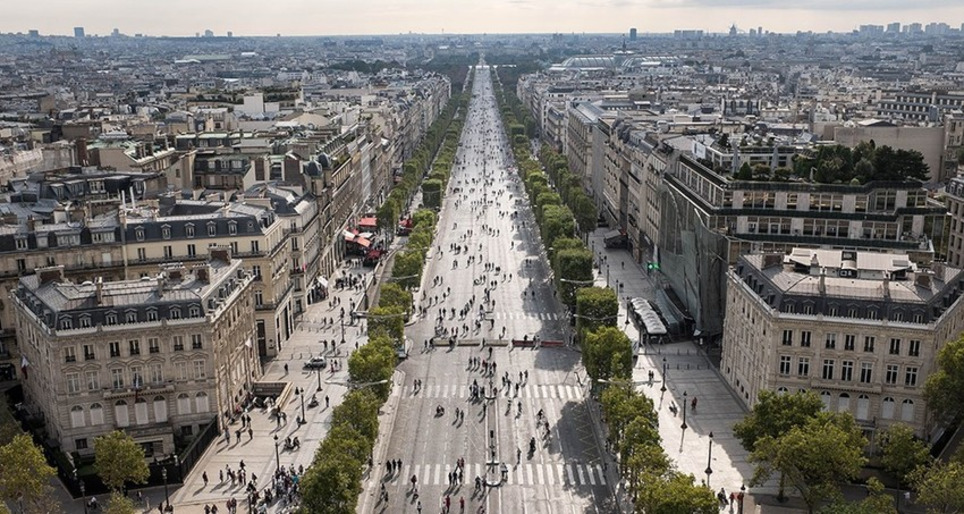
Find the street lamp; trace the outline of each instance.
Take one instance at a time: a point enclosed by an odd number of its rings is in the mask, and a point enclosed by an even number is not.
[[[279,442],[279,438],[277,434],[275,434],[273,438],[274,440],[275,449],[276,457],[276,469],[280,469],[280,463]]]
[[[307,423],[306,419],[304,402],[304,398],[305,394],[303,389],[299,390],[297,387],[295,393],[300,397],[301,409],[301,418],[299,424],[303,424]]]
[[[166,467],[166,463],[162,469],[162,477],[164,482],[165,500],[165,510],[169,510],[170,508],[169,496],[168,485],[168,473]]]
[[[712,430],[709,434],[708,460],[708,462],[705,472],[707,476],[706,482],[708,487],[710,486],[710,476],[713,471],[711,466],[712,458],[713,432],[712,434]]]
[[[317,392],[321,392],[322,391],[321,378],[321,368],[320,367],[316,369],[317,381]]]
[[[84,483],[81,479],[79,486],[82,494],[83,502],[84,514],[88,514],[88,511],[86,495],[86,488]]]
[[[685,431],[688,427],[686,422],[687,402],[687,393],[688,392],[684,391],[683,396],[683,400],[682,404],[683,410],[683,419],[681,429]]]
[[[660,391],[664,394],[667,389],[666,385],[667,365],[667,361],[665,357],[662,360],[663,365],[662,368],[662,385]]]
[[[341,337],[340,344],[343,345],[345,344],[345,333],[344,320],[344,316],[342,315],[340,319],[340,325]]]

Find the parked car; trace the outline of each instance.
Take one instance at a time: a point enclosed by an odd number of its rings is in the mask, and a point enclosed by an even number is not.
[[[306,369],[318,369],[325,368],[327,363],[325,357],[314,357],[305,362],[304,367]]]

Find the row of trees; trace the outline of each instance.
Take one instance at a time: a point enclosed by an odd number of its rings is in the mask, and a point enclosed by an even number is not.
[[[395,258],[392,270],[393,281],[381,284],[377,305],[368,311],[368,341],[354,352],[348,359],[349,382],[353,388],[333,411],[331,427],[326,437],[319,446],[300,484],[302,498],[301,513],[341,514],[355,512],[362,489],[362,480],[365,466],[369,464],[378,433],[378,412],[391,393],[391,378],[397,365],[398,349],[404,347],[404,321],[412,314],[413,298],[410,290],[420,283],[426,253],[433,241],[437,215],[432,209],[421,209],[413,214],[413,228],[405,248]],[[467,95],[457,95],[432,127],[412,159],[405,163],[402,179],[388,196],[377,214],[382,230],[393,230],[401,211],[431,167],[431,178],[422,184],[424,201],[425,185],[433,180],[442,180],[441,193],[448,178],[462,122],[454,120],[458,112],[463,112],[468,100]]]
[[[896,149],[885,145],[877,147],[874,141],[870,140],[856,145],[853,149],[841,145],[819,146],[811,157],[798,156],[794,159],[793,168],[794,174],[799,177],[808,177],[812,174],[814,181],[829,184],[838,183],[847,184],[851,183],[862,184],[873,181],[904,181],[908,180],[927,181],[929,176],[929,169],[921,153],[915,150]]]
[[[718,502],[709,487],[696,485],[694,477],[677,471],[662,448],[653,402],[632,388],[632,341],[617,327],[618,299],[616,292],[609,288],[593,287],[593,255],[582,240],[573,236],[577,231],[587,233],[595,227],[597,214],[577,178],[572,175],[564,158],[545,145],[540,152],[541,163],[532,158],[528,142],[517,119],[518,101],[511,93],[496,89],[505,125],[509,127],[515,157],[538,223],[543,241],[547,246],[557,291],[564,302],[575,311],[576,333],[582,352],[582,359],[591,382],[608,384],[600,396],[603,415],[609,428],[609,439],[622,464],[621,469],[633,495],[636,511],[652,514],[690,513],[709,514],[718,512]]]

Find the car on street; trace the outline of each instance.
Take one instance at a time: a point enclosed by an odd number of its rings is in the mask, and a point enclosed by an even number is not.
[[[304,369],[310,369],[312,370],[325,368],[327,363],[325,357],[313,357],[304,363]]]

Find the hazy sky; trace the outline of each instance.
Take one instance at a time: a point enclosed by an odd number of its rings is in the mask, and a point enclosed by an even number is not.
[[[742,30],[758,27],[777,32],[814,31],[848,31],[862,24],[945,22],[955,28],[964,23],[964,2],[958,0],[302,0],[62,0],[20,1],[7,7],[0,19],[0,32],[23,32],[36,28],[43,34],[71,34],[74,26],[84,26],[88,34],[106,34],[116,27],[124,34],[191,35],[211,28],[218,36],[232,30],[235,35],[318,35],[423,33],[626,32],[630,26],[641,32],[667,32],[677,28],[701,29],[710,32],[725,32],[733,22]]]

